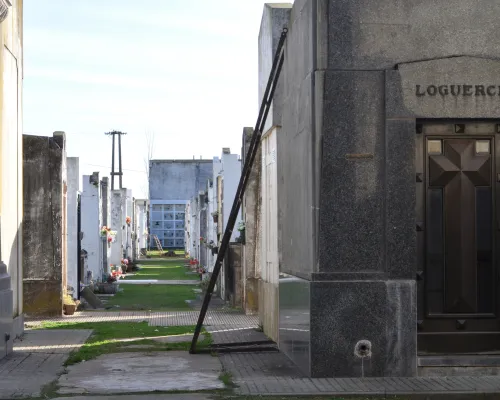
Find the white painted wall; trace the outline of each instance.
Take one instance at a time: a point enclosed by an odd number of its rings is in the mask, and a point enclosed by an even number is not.
[[[273,284],[278,284],[279,274],[278,243],[277,218],[278,213],[277,190],[277,163],[276,144],[277,128],[273,128],[264,136],[261,142],[262,155],[261,194],[261,220],[262,228],[261,265],[262,269],[261,274],[262,279]]]
[[[190,202],[189,208],[190,222],[190,256],[194,258],[199,260],[200,256],[199,249],[200,240],[199,219],[199,215],[197,198],[193,197]]]
[[[141,249],[147,248],[147,236],[145,233],[147,230],[147,217],[148,201],[144,199],[135,199],[134,204],[135,223],[134,230],[137,238],[135,242],[137,258],[138,256],[139,258]]]
[[[101,224],[100,213],[101,202],[99,185],[96,186],[90,182],[90,175],[84,175],[82,181],[81,210],[81,229],[83,233],[81,248],[87,252],[88,271],[91,271],[93,281],[102,281],[102,275],[103,271],[102,264],[102,249],[100,233]],[[87,281],[87,271],[84,271],[85,278]]]
[[[190,204],[188,203],[185,208],[185,237],[184,235],[185,250],[186,254],[192,257],[191,253],[192,249],[191,244],[191,221],[190,208]]]
[[[211,214],[218,210],[217,185],[217,179],[221,172],[222,168],[221,160],[217,157],[213,157],[213,165],[212,186],[209,190],[209,219],[210,217],[209,226],[209,240],[213,240],[219,246],[220,244],[217,238],[217,229],[218,225],[213,222],[213,218]],[[209,272],[212,272],[215,262],[217,256],[212,256],[210,251],[209,258],[210,262],[208,268],[209,266]],[[223,224],[221,215],[219,217],[219,223]]]
[[[225,154],[223,153],[221,157],[221,173],[223,177],[223,231],[226,228],[234,200],[241,175],[241,162],[237,154]],[[234,241],[239,236],[239,232],[237,229],[238,225],[241,221],[241,213],[239,213],[231,237],[231,241]]]
[[[101,209],[100,213],[101,217],[101,223],[100,228],[110,225],[110,213],[111,207],[109,179],[110,178],[104,177],[103,178],[100,183],[101,187]],[[109,261],[111,254],[111,247],[107,243],[107,238],[101,236],[101,244],[103,255],[102,264],[103,272],[107,275],[110,271],[109,265]]]
[[[221,161],[218,157],[214,157],[213,160],[212,183],[212,187],[208,185],[208,213],[207,217],[208,225],[207,235],[209,241],[212,240],[219,246],[217,238],[217,224],[215,224],[213,220],[212,213],[218,210],[217,195],[217,178],[221,172],[222,166]],[[217,256],[212,254],[210,250],[207,256],[208,264],[208,271],[212,272],[214,268],[215,261]],[[218,221],[222,221],[221,217]]]
[[[208,242],[213,241],[217,246],[217,241],[216,226],[213,220],[212,214],[216,209],[216,202],[214,198],[214,185],[210,186],[210,182],[207,182],[207,189],[209,201],[208,205],[207,216],[207,238]],[[217,256],[213,256],[211,250],[207,250],[207,270],[212,273],[216,257]]]
[[[23,78],[22,19],[20,15],[22,8],[18,0],[14,0],[8,16],[0,25],[0,206],[1,228],[1,259],[6,265],[11,278],[11,285],[13,292],[13,314],[15,318],[12,339],[23,332],[22,312],[23,306],[22,236],[21,227],[23,213],[23,195],[22,191],[23,167],[22,140],[23,129],[22,122],[22,88]]]
[[[77,295],[79,289],[78,268],[78,220],[77,209],[78,207],[77,200],[79,189],[79,157],[67,157],[67,176],[68,180],[67,197],[67,262],[68,266],[67,271],[67,284],[74,289],[73,296]]]
[[[124,215],[125,213],[124,222],[125,227],[124,232],[124,245],[125,253],[126,257],[132,257],[132,228],[133,230],[132,221],[130,225],[128,225],[125,222],[127,216],[133,220],[133,202],[132,191],[129,189],[122,189],[125,193],[125,206]]]
[[[111,244],[111,251],[109,259],[109,264],[116,265],[121,265],[121,260],[123,256],[122,240],[123,236],[123,226],[125,223],[123,215],[123,208],[124,208],[122,199],[123,195],[121,190],[111,190],[111,204],[110,208],[111,212],[110,219],[111,223],[110,226],[111,230],[116,231],[115,242]]]

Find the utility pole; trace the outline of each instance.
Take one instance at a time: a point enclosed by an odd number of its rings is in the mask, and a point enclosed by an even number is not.
[[[115,190],[114,183],[114,179],[115,175],[119,175],[119,189],[122,189],[122,178],[123,174],[122,169],[121,144],[121,136],[127,134],[120,131],[113,130],[104,134],[112,136],[112,156],[111,179],[111,190]],[[115,172],[115,136],[118,136],[118,157],[119,163],[118,167],[120,172]]]

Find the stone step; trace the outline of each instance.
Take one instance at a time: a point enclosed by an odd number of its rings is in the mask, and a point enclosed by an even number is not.
[[[496,376],[500,375],[500,354],[471,354],[469,355],[436,355],[420,356],[417,361],[418,371],[418,375],[424,377],[466,376]]]

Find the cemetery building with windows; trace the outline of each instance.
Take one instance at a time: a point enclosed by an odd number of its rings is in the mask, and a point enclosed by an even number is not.
[[[212,177],[213,169],[213,161],[200,159],[194,160],[151,160],[149,168],[149,198],[150,202],[149,225],[150,232],[149,245],[153,248],[157,247],[156,237],[162,248],[173,249],[184,249],[185,227],[185,212],[186,206],[195,195],[201,190],[205,190],[207,180]]]

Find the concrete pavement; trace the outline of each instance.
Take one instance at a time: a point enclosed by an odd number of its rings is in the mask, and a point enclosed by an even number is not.
[[[155,392],[162,391],[195,391],[224,389],[225,385],[219,378],[222,372],[222,367],[218,358],[210,355],[191,355],[185,351],[159,351],[145,353],[141,352],[106,354],[95,359],[67,367],[67,374],[61,376],[58,382],[58,394],[107,394]]]
[[[0,399],[27,398],[41,396],[43,388],[55,381],[64,371],[63,365],[71,351],[76,350],[84,343],[91,334],[91,330],[53,330],[47,331],[35,330],[26,332],[22,340],[15,340],[13,353],[0,361],[0,374],[2,378],[0,382]]]

